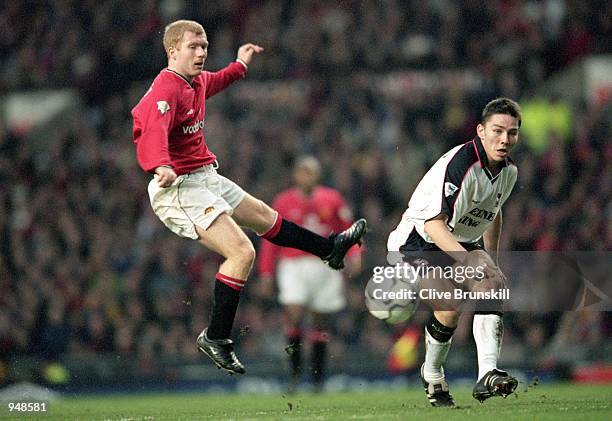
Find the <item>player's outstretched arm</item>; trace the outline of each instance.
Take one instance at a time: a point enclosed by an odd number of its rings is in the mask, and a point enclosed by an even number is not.
[[[497,257],[499,249],[499,242],[501,234],[502,224],[502,214],[501,209],[492,223],[488,226],[483,235],[484,246],[486,251],[490,254],[495,256],[496,264],[497,262]]]
[[[258,54],[264,51],[263,47],[252,43],[248,43],[243,45],[238,49],[237,56],[237,60],[242,61],[245,65],[249,65],[251,61],[254,54]]]
[[[494,261],[495,265],[495,276],[499,277],[505,285],[506,277],[499,268],[499,244],[502,228],[502,211],[500,210],[492,223],[487,228],[483,235],[483,238],[485,249]]]

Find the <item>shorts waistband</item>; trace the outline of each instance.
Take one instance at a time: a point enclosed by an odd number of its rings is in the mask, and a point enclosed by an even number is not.
[[[215,173],[217,168],[220,166],[216,160],[211,164],[205,165],[192,171],[191,173]]]

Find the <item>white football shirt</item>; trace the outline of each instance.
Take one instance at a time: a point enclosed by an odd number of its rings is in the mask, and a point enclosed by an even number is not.
[[[486,229],[494,220],[502,206],[510,195],[517,179],[517,166],[508,158],[504,161],[500,170],[495,176],[487,169],[488,159],[480,139],[477,137],[471,141],[455,147],[446,153],[432,166],[419,183],[413,194],[398,226],[390,235],[388,241],[388,251],[397,251],[410,244],[421,244],[427,248],[428,243],[434,246],[433,241],[426,233],[424,229],[425,222],[443,213],[448,216],[447,224],[452,234],[458,242],[469,244],[479,243]]]

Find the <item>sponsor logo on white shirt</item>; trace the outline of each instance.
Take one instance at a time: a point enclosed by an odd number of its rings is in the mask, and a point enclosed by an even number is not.
[[[444,187],[444,191],[445,197],[448,197],[453,195],[458,189],[459,188],[450,182],[445,182]]]

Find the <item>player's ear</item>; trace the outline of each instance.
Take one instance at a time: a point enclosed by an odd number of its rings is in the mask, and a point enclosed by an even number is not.
[[[479,123],[477,127],[477,134],[480,139],[484,139],[485,129],[484,125],[481,123]]]

